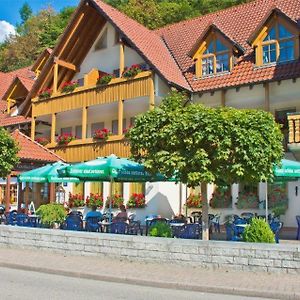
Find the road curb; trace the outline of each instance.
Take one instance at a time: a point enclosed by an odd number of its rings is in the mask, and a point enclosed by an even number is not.
[[[236,287],[230,287],[214,286],[186,284],[175,282],[161,282],[153,280],[149,280],[117,276],[110,276],[99,274],[95,274],[65,270],[52,269],[50,268],[33,266],[11,263],[1,262],[1,267],[42,273],[59,275],[68,277],[79,278],[94,280],[137,285],[160,288],[175,289],[209,293],[233,295],[276,299],[291,300],[300,300],[300,294],[292,293],[285,293],[273,291],[248,289]]]

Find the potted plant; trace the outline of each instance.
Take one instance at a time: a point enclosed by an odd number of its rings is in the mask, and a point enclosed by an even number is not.
[[[73,194],[69,193],[69,207],[72,208],[77,207],[81,207],[85,205],[84,197],[83,195],[79,193],[80,194]]]
[[[66,211],[63,205],[55,203],[51,203],[49,204],[41,205],[36,212],[36,214],[40,216],[41,220],[41,222],[44,226],[52,228],[57,224],[61,224],[65,219],[67,215]]]
[[[38,95],[38,98],[41,100],[50,98],[50,97],[52,93],[52,89],[48,88],[45,89],[40,91]]]
[[[127,208],[144,208],[146,206],[145,199],[145,195],[141,193],[140,194],[136,193],[133,193],[129,199],[127,203]]]
[[[48,144],[49,142],[49,140],[47,138],[43,137],[37,137],[35,140],[36,142],[44,146]]]
[[[149,231],[149,235],[155,237],[166,237],[171,238],[172,236],[172,231],[170,225],[167,224],[162,222],[157,222],[157,223],[150,227]]]
[[[70,133],[66,133],[64,134],[59,135],[57,139],[57,143],[60,145],[67,145],[76,138]]]
[[[200,194],[196,195],[197,194],[190,194],[186,201],[186,207],[189,208],[200,208],[202,207],[201,200],[201,196]]]
[[[88,195],[85,202],[86,206],[90,208],[94,206],[99,207],[97,208],[102,208],[103,206],[103,196],[100,194],[96,194],[90,193],[89,197]]]
[[[130,78],[133,77],[142,72],[141,66],[139,64],[135,64],[130,67],[125,69],[125,70],[122,75],[122,76],[126,78]]]
[[[65,82],[62,86],[62,93],[70,93],[74,91],[79,85],[77,81],[72,81],[68,82]]]
[[[122,195],[117,194],[113,194],[115,195],[109,196],[108,195],[107,200],[104,207],[109,208],[110,204],[110,202],[111,200],[112,208],[118,208],[124,203],[124,199]]]
[[[105,85],[109,83],[113,78],[114,78],[116,77],[112,74],[105,74],[103,75],[97,79],[96,85]]]
[[[106,141],[109,137],[111,135],[111,131],[109,129],[105,128],[101,129],[98,129],[94,131],[93,135],[93,139],[98,140]]]
[[[210,206],[213,208],[228,208],[230,207],[232,203],[231,191],[230,189],[226,189],[219,187],[221,188],[217,188],[213,194],[211,199],[210,202]]]

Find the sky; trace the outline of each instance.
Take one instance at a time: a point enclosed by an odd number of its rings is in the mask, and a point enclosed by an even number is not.
[[[69,6],[76,6],[79,2],[79,0],[0,0],[0,43],[4,40],[7,34],[15,32],[15,25],[20,22],[19,10],[26,1],[32,9],[34,13],[35,13],[41,9],[45,8],[50,5],[56,10],[58,11],[64,7]]]

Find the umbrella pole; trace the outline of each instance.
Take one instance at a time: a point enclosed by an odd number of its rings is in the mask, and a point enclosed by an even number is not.
[[[110,196],[109,200],[110,198],[109,203],[109,223],[113,222],[112,221],[111,215],[112,209],[112,200],[113,184],[113,178],[111,178],[110,183]]]
[[[268,184],[266,180],[265,195],[265,208],[266,222],[268,222]]]

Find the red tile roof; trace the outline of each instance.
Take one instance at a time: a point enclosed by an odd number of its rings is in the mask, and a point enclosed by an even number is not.
[[[169,82],[189,90],[190,88],[186,80],[168,49],[162,38],[153,31],[146,28],[134,20],[128,17],[116,9],[100,0],[93,0],[102,15],[106,16],[115,27],[122,32],[123,35],[129,40],[140,55],[149,63],[154,66],[157,72]]]
[[[9,126],[19,124],[29,123],[31,122],[31,118],[27,118],[21,115],[14,116],[10,116],[6,114],[2,114],[4,115],[0,116],[0,126],[6,127]]]
[[[7,109],[7,102],[2,100],[0,100],[0,116],[1,118],[1,114]]]
[[[20,130],[15,130],[11,135],[17,142],[19,144],[20,150],[18,153],[19,158],[22,160],[38,161],[49,162],[54,162],[62,160],[61,158],[54,153],[49,150],[36,142],[32,140],[27,136],[19,131]]]
[[[8,73],[4,73],[0,72],[0,101],[3,97],[3,96],[11,83],[13,79],[13,76]]]
[[[35,81],[33,79],[24,77],[19,75],[17,76],[21,82],[27,90],[28,91],[30,91]]]
[[[257,68],[254,63],[254,52],[248,41],[251,35],[270,13],[272,9],[276,8],[299,26],[300,14],[300,0],[258,0],[249,3],[230,8],[190,20],[171,25],[156,31],[157,34],[163,38],[176,61],[188,80],[194,91],[198,92],[212,90],[227,87],[239,86],[245,84],[279,80],[300,77],[300,61],[273,66]],[[205,78],[195,78],[194,73],[194,62],[188,54],[191,50],[198,39],[213,22],[222,32],[240,45],[245,49],[245,55],[239,58],[231,73]]]

